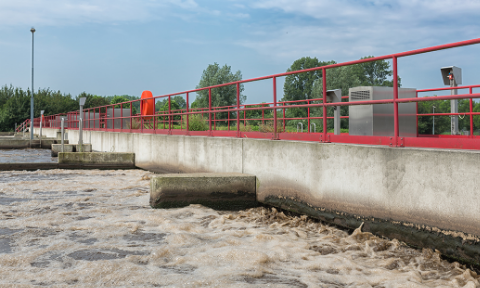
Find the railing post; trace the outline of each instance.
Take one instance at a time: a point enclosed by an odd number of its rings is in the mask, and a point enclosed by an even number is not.
[[[213,121],[214,123],[213,124],[215,132],[216,130],[216,113],[214,113],[213,116],[214,117]],[[215,111],[215,108],[214,109]]]
[[[212,136],[212,122],[211,111],[212,109],[211,88],[208,89],[209,103],[209,136]]]
[[[274,118],[274,123],[273,128],[274,126],[273,140],[277,140],[279,139],[277,131],[277,108],[276,110],[277,104],[277,93],[276,77],[273,77],[273,94]]]
[[[120,119],[121,118],[120,122],[121,126],[120,124],[120,129],[123,130],[123,119],[124,121],[123,116],[123,103],[121,103],[120,106],[121,111],[120,115],[121,113],[120,117],[121,115]]]
[[[321,142],[329,142],[327,139],[327,106],[325,106],[325,104],[327,101],[327,93],[326,74],[326,69],[324,68],[322,68],[322,79],[323,99],[322,103],[323,113],[323,132]]]
[[[228,118],[227,123],[227,131],[230,131],[230,116],[229,107],[227,107],[227,120]]]
[[[133,102],[131,102],[130,109],[130,130],[134,129],[133,128],[132,126],[133,124],[133,112],[132,114],[133,110]],[[141,110],[140,113],[141,115]],[[100,113],[99,114],[100,116]]]
[[[189,113],[188,115],[189,109],[189,94],[187,91],[186,96],[186,110],[187,114],[186,121],[186,127],[187,125],[186,129],[187,131],[186,135],[189,135]]]
[[[168,127],[169,127],[168,135],[171,135],[172,134],[171,127],[171,97],[169,94],[168,99],[168,117],[169,123]]]
[[[236,85],[236,89],[237,107],[237,126],[236,124],[237,132],[237,137],[240,137],[240,85],[238,82]]]
[[[308,122],[307,124],[309,128],[308,127],[309,134],[312,131],[309,131],[310,129],[310,107],[308,107],[307,110],[307,122]],[[310,105],[310,99],[307,99],[307,104]]]
[[[473,99],[471,98],[469,99],[470,113],[470,138],[473,138],[473,131],[474,133],[473,124],[473,114],[472,116],[473,110]],[[469,89],[469,94],[472,94],[473,90],[471,86]]]
[[[284,108],[282,109],[283,111],[283,132],[286,132],[286,126],[285,115],[286,111],[285,111],[286,109]],[[283,108],[284,107],[285,105],[285,103],[282,103]]]
[[[394,118],[394,139],[393,139],[396,147],[402,147],[404,146],[403,142],[403,138],[400,139],[402,141],[399,141],[399,124],[398,105],[398,86],[397,61],[397,57],[393,56],[392,60],[393,64],[393,92]]]

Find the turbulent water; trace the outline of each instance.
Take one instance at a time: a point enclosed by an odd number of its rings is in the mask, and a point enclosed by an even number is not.
[[[51,157],[51,150],[43,149],[12,149],[10,150],[0,150],[0,163],[57,163],[57,158]]]
[[[259,208],[236,212],[220,212],[197,205],[179,209],[152,209],[148,206],[150,173],[139,170],[118,171],[80,170],[52,170],[29,172],[0,172],[0,287],[29,287],[34,286],[67,287],[257,287],[480,287],[478,275],[457,263],[450,263],[440,259],[439,254],[429,250],[419,251],[408,248],[395,240],[388,241],[357,230],[352,235],[304,217],[287,216],[273,209]]]

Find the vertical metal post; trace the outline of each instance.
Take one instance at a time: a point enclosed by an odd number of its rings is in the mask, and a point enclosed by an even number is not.
[[[40,142],[40,149],[42,146],[42,126],[43,122],[42,124],[43,120],[42,122],[43,118],[42,120],[43,116],[42,118],[43,115],[41,115],[40,120],[40,130],[39,134]]]
[[[470,138],[473,138],[473,130],[474,132],[473,123],[473,115],[471,114],[473,111],[473,99],[471,98],[469,99],[470,113]],[[471,86],[468,93],[472,94],[473,90]]]
[[[414,103],[416,104],[416,118],[415,116],[416,122],[416,136],[417,138],[419,134],[418,131],[418,102]],[[416,98],[418,98],[418,92],[416,92]]]
[[[156,131],[156,99],[153,99],[153,109],[154,107],[153,112],[153,128],[154,132],[153,132],[155,135]],[[133,104],[132,102],[131,106]]]
[[[435,125],[434,127],[435,122],[434,119],[435,121],[435,116],[433,116],[432,131],[432,135],[435,135]],[[433,106],[432,105],[433,110],[433,114],[435,114],[435,108],[437,107]]]
[[[213,121],[214,123],[213,122],[214,128],[215,131],[216,129],[216,113],[214,113],[213,116],[214,117]],[[215,108],[214,109],[215,111]]]
[[[273,77],[273,98],[274,104],[273,102],[274,110],[274,126],[273,124],[274,131],[273,138],[274,140],[278,140],[277,125],[277,108],[276,110],[277,104],[277,92],[276,77]]]
[[[64,121],[65,119],[62,115],[61,117],[61,152],[64,152]]]
[[[227,131],[230,131],[230,116],[229,107],[227,107],[227,120],[228,118],[227,123]]]
[[[451,135],[458,135],[459,133],[458,115],[453,115],[455,116],[451,116]],[[456,99],[452,99],[451,102],[451,113],[458,113],[458,100]],[[451,79],[450,80],[450,87],[457,87],[455,78]],[[451,95],[457,95],[457,89],[451,89]]]
[[[308,107],[307,110],[307,122],[308,122],[307,124],[309,128],[310,126],[310,107]],[[310,101],[311,100],[307,99],[307,104],[310,105]],[[308,129],[310,130],[310,128]],[[310,132],[312,131],[308,131]]]
[[[78,145],[79,143],[80,152],[83,152],[83,105],[80,105],[79,125],[79,138]]]
[[[393,102],[394,108],[394,140],[393,138],[396,147],[404,146],[403,145],[403,140],[400,144],[398,140],[399,136],[399,121],[398,104],[397,99],[398,101],[398,88],[397,57],[393,56],[392,60],[393,64],[393,98],[394,104]]]
[[[240,137],[240,84],[238,83],[236,83],[236,87],[237,109],[237,125],[236,123],[237,129],[237,137]]]
[[[187,135],[189,135],[189,119],[190,115],[188,114],[189,110],[189,94],[187,91],[186,96],[186,110],[187,114],[186,121],[186,125]]]
[[[169,94],[168,99],[168,112],[169,116],[168,117],[169,121],[168,128],[169,126],[169,131],[168,133],[170,136],[171,132],[171,114],[170,116],[171,112],[171,97]]]
[[[134,129],[133,128],[132,126],[133,122],[133,117],[132,119],[133,113],[132,114],[133,110],[133,102],[131,102],[130,109],[130,130]]]
[[[287,109],[283,108],[282,111],[283,109],[283,132],[286,132],[286,126],[285,115],[286,111],[285,110]],[[285,103],[282,103],[282,106],[285,106]]]
[[[323,129],[322,142],[329,142],[327,139],[327,106],[325,106],[325,104],[327,101],[327,92],[326,73],[326,69],[324,68],[322,68],[322,80],[323,98],[323,102],[322,100],[323,107],[322,105],[323,111]]]
[[[120,129],[123,130],[123,119],[124,121],[123,116],[123,104],[120,104],[121,114],[120,112],[121,116],[120,114],[121,118],[120,116],[121,119],[120,122],[121,126],[120,124]]]
[[[31,31],[32,35],[32,79],[31,94],[30,121],[30,140],[33,140],[34,130],[34,83],[34,33],[36,30],[32,27],[30,31]]]
[[[211,92],[211,88],[208,89],[209,101],[209,136],[212,136],[212,125],[211,121],[212,119],[211,115],[212,105]]]

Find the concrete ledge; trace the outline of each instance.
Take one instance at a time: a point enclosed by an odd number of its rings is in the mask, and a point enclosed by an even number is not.
[[[52,144],[51,149],[51,156],[53,157],[57,157],[59,152],[62,152],[62,146],[61,144]],[[75,144],[64,144],[64,150],[63,152],[75,152]]]
[[[106,165],[98,164],[70,164],[48,163],[0,163],[0,171],[33,171],[40,170],[63,169],[88,169],[111,170],[135,169],[137,168],[130,165],[126,166],[127,165],[122,165],[104,164]]]
[[[250,208],[258,205],[256,201],[256,177],[252,175],[237,173],[196,173],[194,174],[167,174],[153,177],[151,180],[150,205],[154,208],[168,208],[183,207],[192,204],[200,204],[212,208],[222,210],[233,210]]]
[[[96,165],[103,166],[108,165],[122,167],[128,167],[135,168],[135,153],[120,153],[98,152],[59,152],[58,155],[59,164],[91,165]]]
[[[28,139],[24,139],[18,138],[11,137],[7,138],[0,138],[0,149],[13,149],[34,148],[38,148],[51,149],[52,145],[52,144],[56,144],[60,142],[60,140],[54,139],[42,139],[41,141],[37,138],[33,140]],[[64,143],[68,144],[68,140]]]

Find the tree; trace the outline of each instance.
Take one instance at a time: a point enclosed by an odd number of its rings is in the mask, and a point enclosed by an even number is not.
[[[281,101],[292,101],[312,99],[312,90],[314,82],[322,77],[322,70],[317,70],[315,71],[288,75],[285,79],[284,88],[284,95]],[[316,57],[312,58],[308,57],[303,57],[294,61],[290,68],[287,69],[287,72],[295,71],[323,66],[336,63],[333,61],[319,61]],[[295,118],[306,117],[308,109],[306,108],[292,108],[286,110],[286,116],[289,118]],[[308,104],[305,102],[290,103],[289,105],[299,105]]]
[[[359,79],[362,86],[384,86],[393,87],[393,80],[387,80],[387,76],[392,76],[394,71],[390,70],[390,63],[385,60],[378,60],[376,61],[368,62],[357,64],[352,66],[355,74]],[[372,58],[375,56],[367,56],[360,59],[367,59]],[[401,87],[401,80],[398,76],[398,86]]]
[[[106,98],[101,96],[89,94],[84,92],[83,92],[77,96],[77,98],[84,97],[86,97],[86,101],[84,107],[85,109],[92,108],[96,107],[109,105],[111,103]]]
[[[322,77],[322,70],[317,70],[315,71],[288,75],[285,79],[284,88],[284,95],[281,101],[292,101],[299,100],[312,99],[312,88],[314,82]],[[335,63],[335,61],[326,61],[328,62],[319,61],[316,57],[312,58],[308,57],[303,57],[294,61],[290,68],[287,69],[287,72],[295,71],[312,68],[319,67]],[[299,104],[305,104],[304,102]]]
[[[132,98],[126,97],[127,95],[118,96],[116,95],[110,100],[110,104],[114,104],[121,103],[133,100]],[[125,103],[121,105],[116,105],[113,107],[118,108],[129,109],[131,105],[131,103]],[[134,115],[138,113],[137,107],[134,105],[133,104],[132,113]]]
[[[222,68],[216,63],[209,65],[203,72],[199,83],[196,87],[197,89],[220,84],[233,82],[242,80],[242,75],[240,70],[232,74],[231,67],[225,64]],[[212,107],[220,107],[237,105],[237,96],[236,85],[229,85],[226,86],[215,88],[211,90],[211,103]],[[195,102],[197,103],[197,107],[209,107],[209,91],[208,90],[202,90],[197,92],[197,96]],[[246,96],[241,94],[244,90],[244,85],[240,83],[240,103],[242,103],[246,100]],[[216,118],[219,119],[223,119],[227,118],[227,113],[217,113]]]
[[[178,105],[180,109],[185,109],[186,107],[186,101],[182,96],[176,95],[178,96],[171,97],[171,100],[175,101]]]

